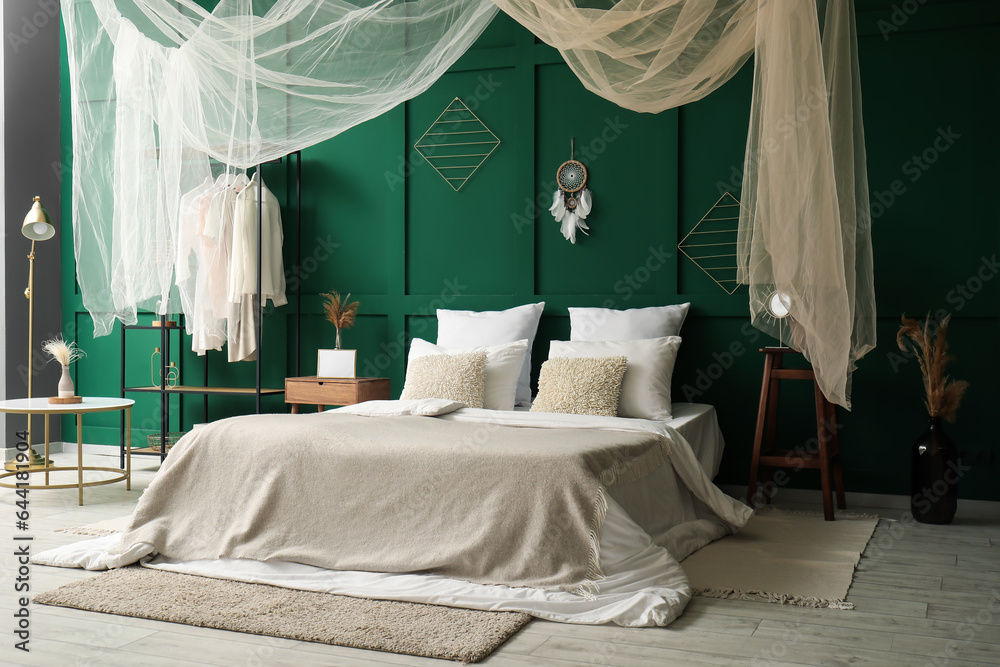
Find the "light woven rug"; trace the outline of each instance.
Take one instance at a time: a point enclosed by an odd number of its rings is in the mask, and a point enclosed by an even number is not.
[[[126,516],[109,519],[90,524],[60,529],[57,529],[53,532],[91,536],[105,536],[110,534],[124,532],[132,515],[126,515]]]
[[[132,565],[35,595],[32,602],[114,614],[364,649],[476,663],[488,656],[532,618],[524,613],[483,611],[390,601],[379,601],[186,575]]]
[[[748,599],[801,606],[853,609],[855,605],[845,600],[857,564],[878,522],[878,517],[839,513],[835,521],[824,521],[822,514],[762,508],[739,533],[721,539],[696,552],[682,563],[696,595],[719,598]]]

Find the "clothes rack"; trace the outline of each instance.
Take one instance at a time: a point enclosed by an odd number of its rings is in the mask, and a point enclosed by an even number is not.
[[[302,255],[301,228],[301,178],[302,174],[301,151],[295,151],[281,158],[255,165],[258,178],[257,211],[257,279],[256,283],[257,315],[255,322],[256,357],[255,362],[255,385],[251,387],[214,387],[209,385],[209,371],[208,354],[204,354],[203,384],[199,386],[183,384],[183,368],[179,369],[180,376],[178,386],[168,388],[166,380],[171,354],[171,331],[178,331],[178,350],[183,339],[184,322],[181,318],[175,325],[167,326],[165,313],[160,326],[144,325],[121,325],[121,339],[120,398],[131,392],[159,393],[160,397],[160,452],[152,452],[149,447],[131,448],[134,455],[159,455],[161,463],[166,457],[169,434],[171,395],[199,394],[203,396],[203,408],[206,421],[208,421],[209,395],[255,396],[255,413],[260,414],[263,396],[284,394],[284,388],[263,388],[262,383],[262,357],[264,301],[262,294],[263,213],[263,177],[260,168],[265,164],[279,164],[295,155],[295,198],[296,260],[294,271],[296,280],[295,293],[295,323],[294,354],[295,374],[300,375],[301,319],[301,259]],[[160,329],[161,371],[161,386],[126,386],[126,354],[127,332],[133,330],[149,330]],[[123,468],[125,464],[126,425],[123,412],[120,425],[120,460]],[[179,406],[179,421],[182,429],[184,404],[182,399]],[[288,200],[286,187],[286,206]]]

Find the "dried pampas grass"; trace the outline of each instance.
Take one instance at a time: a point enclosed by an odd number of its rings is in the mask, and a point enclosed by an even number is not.
[[[63,366],[67,366],[72,362],[77,360],[85,355],[85,352],[78,347],[75,342],[66,343],[61,337],[43,342],[41,349]]]
[[[341,349],[341,330],[352,327],[355,323],[356,317],[360,302],[350,302],[350,292],[343,300],[337,291],[321,294],[324,301],[324,309],[326,317],[336,328],[336,348]]]
[[[955,381],[945,374],[945,367],[955,358],[948,353],[947,330],[950,320],[950,315],[946,316],[938,326],[936,332],[931,331],[932,320],[929,315],[925,320],[922,327],[916,319],[908,318],[903,314],[902,325],[897,335],[897,344],[902,351],[912,350],[916,357],[922,374],[926,397],[925,404],[930,416],[943,418],[949,422],[955,422],[956,413],[962,398],[969,385],[967,381]]]

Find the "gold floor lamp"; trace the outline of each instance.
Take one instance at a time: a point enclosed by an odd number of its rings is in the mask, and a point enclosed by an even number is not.
[[[28,256],[29,262],[29,272],[28,285],[24,292],[29,304],[28,325],[28,367],[27,384],[28,398],[32,398],[33,376],[33,292],[35,249],[36,241],[44,241],[54,237],[55,229],[51,219],[40,202],[40,197],[35,196],[33,205],[24,219],[22,226],[22,234],[32,241],[31,250]],[[51,461],[45,461],[31,449],[32,440],[31,435],[31,415],[28,415],[27,440],[29,448],[26,454],[29,458],[29,467],[43,467],[51,465]],[[17,465],[13,459],[6,464],[7,470],[17,470]]]

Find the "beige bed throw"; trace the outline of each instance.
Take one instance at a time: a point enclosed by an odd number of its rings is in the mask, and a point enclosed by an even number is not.
[[[227,558],[291,561],[332,569],[389,572],[426,572],[481,583],[588,591],[601,576],[598,543],[606,508],[605,489],[645,476],[667,458],[667,440],[658,434],[626,431],[530,428],[454,422],[425,417],[372,417],[326,413],[307,415],[253,415],[221,420],[187,435],[170,453],[158,475],[139,501],[129,528],[111,552],[120,554],[139,543],[151,544],[160,555],[185,560]]]

